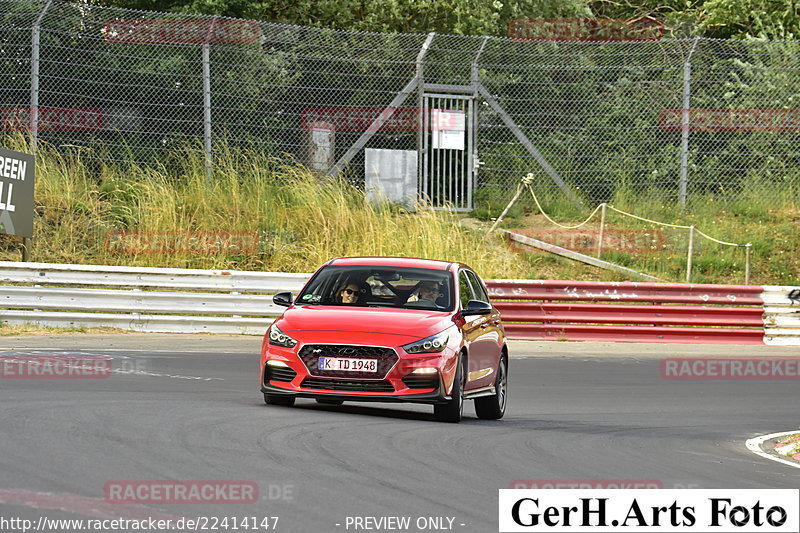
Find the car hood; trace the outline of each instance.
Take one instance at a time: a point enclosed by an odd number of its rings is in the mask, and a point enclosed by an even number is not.
[[[450,313],[436,311],[403,309],[361,308],[344,308],[340,306],[318,306],[307,305],[289,308],[275,325],[286,333],[310,332],[353,333],[377,335],[390,335],[401,336],[406,339],[395,339],[402,342],[421,339],[440,332],[453,324]]]

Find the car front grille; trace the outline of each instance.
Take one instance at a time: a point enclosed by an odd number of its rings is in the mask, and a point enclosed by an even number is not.
[[[408,375],[402,378],[403,383],[409,388],[414,389],[437,389],[439,386],[439,380],[438,375],[427,376]]]
[[[309,344],[302,347],[298,355],[305,364],[311,376],[345,378],[383,379],[399,359],[397,353],[391,348],[373,346],[326,344]],[[319,370],[318,365],[319,357],[334,357],[364,359],[375,359],[377,363],[377,372],[330,370]]]
[[[284,367],[275,367],[267,365],[264,380],[267,385],[270,381],[283,382],[291,382],[297,375],[293,369]]]
[[[301,388],[336,391],[357,392],[395,392],[394,388],[389,382],[384,380],[378,381],[358,381],[338,379],[329,379],[307,378],[301,383]]]

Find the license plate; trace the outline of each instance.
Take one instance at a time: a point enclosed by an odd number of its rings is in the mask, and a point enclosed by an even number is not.
[[[321,357],[318,360],[318,370],[370,372],[377,372],[377,359],[343,358]]]

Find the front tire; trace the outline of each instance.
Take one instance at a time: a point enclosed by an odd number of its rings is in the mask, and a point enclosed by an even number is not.
[[[498,367],[495,385],[495,394],[491,396],[476,398],[474,403],[476,414],[480,419],[499,419],[504,416],[507,400],[507,361],[506,357],[501,357]]]
[[[463,416],[463,411],[464,401],[463,394],[465,382],[465,367],[466,359],[462,356],[459,361],[451,394],[451,399],[444,404],[434,404],[434,414],[436,419],[443,422],[456,423],[460,422]]]
[[[295,401],[295,397],[292,395],[265,393],[264,394],[264,400],[267,405],[273,405],[290,407],[294,405]]]

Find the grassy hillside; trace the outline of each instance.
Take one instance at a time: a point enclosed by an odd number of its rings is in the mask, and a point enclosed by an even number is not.
[[[433,258],[467,262],[485,276],[528,277],[531,266],[495,240],[484,241],[482,233],[460,226],[454,214],[424,209],[411,213],[390,204],[374,205],[365,200],[364,193],[343,180],[330,180],[313,175],[301,166],[273,160],[246,151],[228,152],[219,156],[211,179],[206,178],[203,158],[188,150],[173,157],[170,169],[104,163],[81,150],[66,156],[44,147],[37,158],[35,235],[31,260],[44,262],[309,272],[331,257],[354,255],[393,255]],[[224,241],[226,236],[207,232],[233,232],[239,243],[245,238],[245,246],[231,246],[230,242],[174,245],[176,236]],[[0,234],[0,260],[19,260],[19,238]],[[123,245],[119,247],[121,230],[127,232]]]

